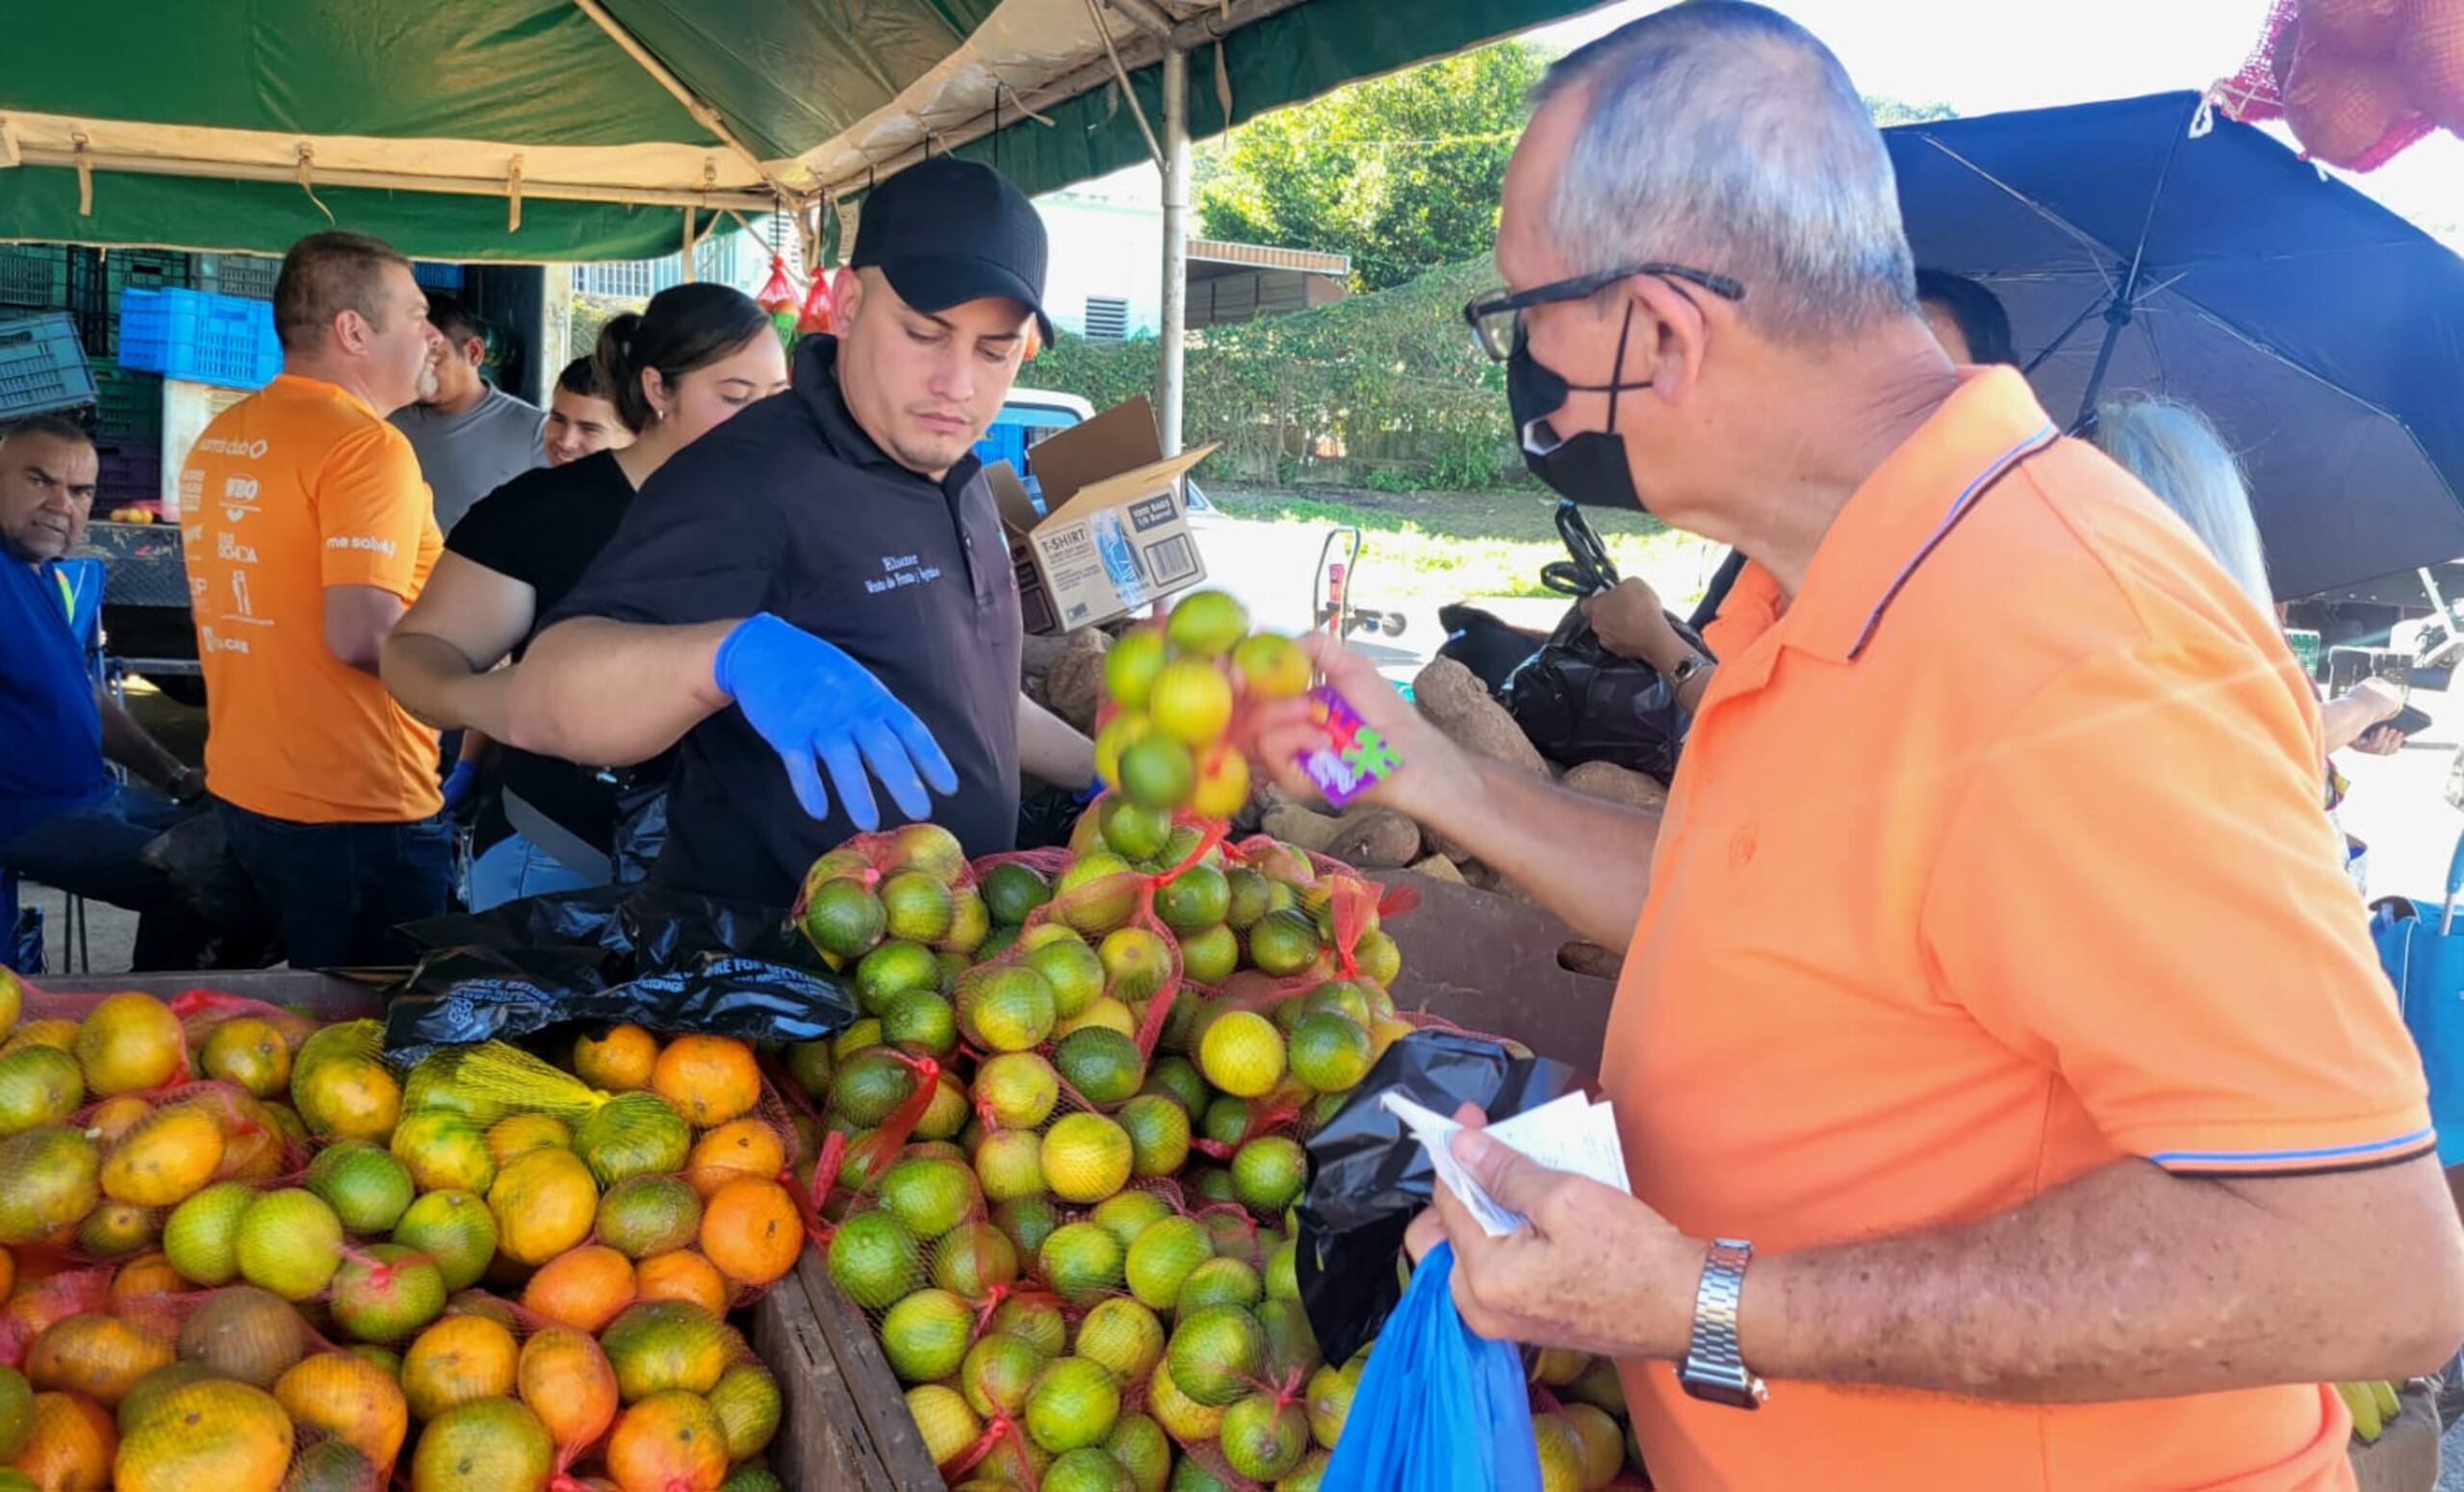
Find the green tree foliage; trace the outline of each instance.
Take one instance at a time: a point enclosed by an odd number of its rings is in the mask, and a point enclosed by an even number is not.
[[[1205,329],[1193,335],[1187,357],[1185,429],[1191,443],[1219,441],[1224,449],[1206,469],[1225,479],[1332,482],[1400,490],[1482,488],[1520,479],[1500,368],[1475,349],[1458,313],[1463,303],[1491,285],[1494,272],[1483,258],[1432,270],[1405,285],[1302,313]],[[1020,384],[1079,394],[1099,409],[1153,389],[1158,345],[1152,337],[1119,343],[1065,336],[1020,373]]]
[[[1959,117],[1958,112],[1947,104],[1939,102],[1917,104],[1886,95],[1863,95],[1863,101],[1876,126],[1882,128],[1910,123],[1927,122]]]
[[[1199,173],[1198,208],[1206,236],[1232,241],[1345,253],[1351,256],[1357,288],[1376,291],[1400,284],[1437,266],[1487,256],[1493,247],[1503,171],[1524,118],[1524,97],[1548,65],[1546,54],[1528,43],[1508,41],[1337,90],[1314,102],[1271,113],[1244,125]]]

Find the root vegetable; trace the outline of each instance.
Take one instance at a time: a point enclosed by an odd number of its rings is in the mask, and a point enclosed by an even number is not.
[[[1422,670],[1414,682],[1414,696],[1423,714],[1464,749],[1539,776],[1549,776],[1549,764],[1517,725],[1511,715],[1491,697],[1483,683],[1462,664],[1450,658],[1437,658]]]
[[[1644,810],[1656,811],[1663,808],[1667,798],[1666,789],[1656,780],[1645,774],[1606,762],[1587,762],[1569,769],[1562,781],[1569,789],[1589,796]]]
[[[1373,810],[1339,819],[1336,832],[1322,849],[1325,854],[1355,866],[1386,868],[1403,867],[1421,853],[1422,837],[1419,828],[1405,817],[1389,811]]]
[[[1325,852],[1341,827],[1341,819],[1296,805],[1285,804],[1269,810],[1260,821],[1263,832],[1275,838],[1306,850]]]

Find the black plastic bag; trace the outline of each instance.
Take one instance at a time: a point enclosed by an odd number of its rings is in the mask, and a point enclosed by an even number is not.
[[[518,1038],[565,1022],[634,1022],[658,1031],[694,1031],[765,1042],[815,1041],[842,1029],[860,1014],[853,990],[824,964],[780,910],[650,887],[610,887],[521,899],[480,913],[427,919],[403,930],[427,951],[388,1006],[385,1043],[388,1055],[412,1063],[436,1046]]]
[[[1502,702],[1540,754],[1564,766],[1603,760],[1647,774],[1665,784],[1673,777],[1691,717],[1665,678],[1650,664],[1610,653],[1577,605],[1570,608],[1548,642],[1506,680]],[[1672,615],[1669,620],[1699,651],[1701,639]]]
[[[1454,1032],[1426,1029],[1394,1042],[1343,1108],[1305,1142],[1311,1177],[1299,1210],[1296,1276],[1302,1303],[1327,1361],[1341,1364],[1371,1340],[1401,1296],[1398,1266],[1408,1222],[1431,1201],[1434,1172],[1419,1143],[1380,1102],[1381,1094],[1394,1091],[1446,1117],[1464,1101],[1477,1105],[1493,1119],[1507,1118],[1586,1087],[1582,1074],[1553,1058],[1513,1056],[1497,1041]]]

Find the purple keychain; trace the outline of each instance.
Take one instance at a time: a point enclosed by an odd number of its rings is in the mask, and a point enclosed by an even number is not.
[[[1331,686],[1320,685],[1308,691],[1312,720],[1325,737],[1322,744],[1297,756],[1296,760],[1332,808],[1343,809],[1375,785],[1392,777],[1404,762],[1375,728],[1366,724],[1351,704]]]

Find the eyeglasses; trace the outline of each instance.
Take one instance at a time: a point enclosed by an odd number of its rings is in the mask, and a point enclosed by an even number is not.
[[[1537,306],[1584,299],[1630,277],[1647,274],[1690,283],[1732,302],[1742,300],[1746,287],[1732,277],[1676,264],[1650,262],[1562,280],[1525,291],[1477,298],[1462,308],[1476,346],[1495,362],[1507,362],[1513,351],[1523,312]]]

